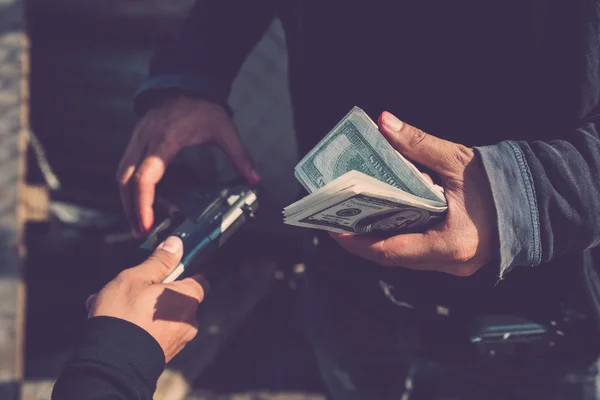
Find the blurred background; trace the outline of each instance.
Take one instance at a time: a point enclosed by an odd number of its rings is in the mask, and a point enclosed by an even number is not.
[[[159,42],[176,33],[194,0],[0,0],[0,184],[0,301],[0,398],[48,399],[61,366],[79,337],[86,314],[84,301],[122,269],[131,266],[131,255],[140,243],[129,236],[117,191],[115,172],[136,120],[131,99],[146,76],[149,57]],[[286,229],[281,222],[281,208],[293,201],[299,187],[292,173],[297,159],[286,78],[286,48],[280,24],[276,20],[248,59],[234,85],[230,101],[238,127],[257,164],[265,183],[258,220],[242,229],[213,262],[218,265],[211,279],[211,293],[199,311],[200,332],[195,340],[171,364],[159,382],[156,399],[325,399],[312,351],[302,332],[303,267],[298,232]],[[235,176],[220,150],[205,147],[186,150],[178,161],[192,167],[199,175],[223,182]]]

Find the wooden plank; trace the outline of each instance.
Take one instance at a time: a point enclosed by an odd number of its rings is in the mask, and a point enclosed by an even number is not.
[[[24,213],[23,217],[25,221],[37,222],[49,220],[50,214],[50,194],[47,187],[39,185],[23,185],[21,192],[22,207],[24,208]]]
[[[23,232],[23,211],[19,201],[25,169],[26,132],[28,128],[28,115],[27,111],[28,93],[26,82],[28,74],[28,44],[24,29],[23,4],[21,0],[2,1],[0,9],[0,399],[18,399],[23,373],[23,330],[25,298],[21,267],[25,251],[22,238]]]
[[[52,391],[55,381],[53,380],[40,380],[38,381],[28,381],[24,382],[22,387],[21,394],[21,400],[50,400],[51,398]]]

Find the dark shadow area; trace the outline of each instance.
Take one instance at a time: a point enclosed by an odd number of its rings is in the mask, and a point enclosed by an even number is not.
[[[275,241],[267,235],[258,235],[243,230],[218,257],[219,268],[212,269],[208,278],[212,291],[199,309],[199,315],[210,315],[203,320],[223,321],[220,340],[205,334],[212,326],[200,326],[200,335],[207,335],[192,349],[194,353],[185,355],[185,366],[195,372],[199,368],[186,364],[197,357],[198,363],[209,363],[208,367],[194,382],[195,387],[219,393],[230,393],[253,390],[321,392],[322,387],[312,350],[304,335],[302,323],[301,293],[303,282],[303,274],[297,274],[283,261],[290,256],[290,246]],[[100,232],[93,234],[65,228],[60,229],[43,224],[29,225],[27,238],[30,251],[27,267],[28,298],[26,352],[26,375],[29,380],[55,379],[61,366],[73,347],[79,342],[86,316],[85,301],[89,295],[96,292],[122,269],[133,265],[138,261],[134,242],[118,245],[104,243]],[[269,256],[279,260],[278,277],[262,284],[269,292],[256,292],[251,288],[265,279],[259,263],[244,270],[243,263],[264,256],[266,246],[273,250]],[[247,301],[257,296],[257,304],[247,314],[235,316],[239,322],[229,323],[230,315],[220,315],[241,308],[236,302]],[[214,349],[202,348],[203,343],[212,347],[216,342],[219,348],[215,360],[206,361],[205,351],[209,353]],[[211,301],[213,296],[218,296],[218,302]],[[229,296],[231,300],[223,302]]]
[[[252,317],[247,320],[230,340],[228,345],[214,365],[194,383],[195,388],[209,388],[219,393],[226,393],[265,389],[275,391],[303,391],[311,393],[322,393],[324,389],[320,378],[317,364],[310,344],[303,333],[301,293],[304,281],[302,275],[287,276],[273,283],[271,293],[261,301],[254,310]]]
[[[26,239],[28,257],[25,272],[27,284],[26,380],[54,379],[71,351],[79,342],[86,317],[85,301],[89,295],[98,291],[122,270],[141,261],[137,249],[141,242],[128,237],[129,229],[122,211],[115,176],[118,163],[124,151],[137,118],[133,111],[132,97],[147,74],[148,60],[157,44],[167,34],[177,30],[192,1],[99,3],[95,5],[66,0],[50,4],[41,0],[27,0],[27,20],[31,42],[31,128],[44,148],[47,162],[61,182],[60,190],[51,191],[51,216],[49,221],[28,224]],[[293,265],[298,262],[297,239],[281,233],[281,228],[258,218],[262,226],[238,232],[214,260],[215,266],[207,277],[212,291],[199,308],[200,332],[189,352],[178,357],[179,366],[188,370],[184,375],[202,389],[223,393],[256,389],[319,392],[321,387],[314,357],[303,331],[299,293],[302,277],[293,272]],[[239,127],[264,130],[270,122],[254,119],[274,116],[273,106],[253,107],[259,77],[272,79],[273,71],[256,73],[241,83],[242,93],[250,92],[252,101],[238,107],[248,122]],[[195,170],[212,179],[217,176],[215,161],[209,154],[192,149]],[[56,214],[67,210],[66,205],[94,211],[93,223],[67,223]],[[271,34],[281,45],[268,47],[258,60],[270,68],[281,68],[283,37]],[[27,181],[34,184],[45,184],[37,155],[30,150]],[[287,154],[274,149],[269,137],[264,139],[255,158],[272,160],[277,156],[289,162]],[[266,206],[262,206],[279,217],[279,208]],[[270,180],[289,181],[274,174]],[[286,103],[276,97],[272,103]]]
[[[185,315],[187,310],[193,309],[198,302],[196,298],[185,294],[171,288],[165,288],[161,294],[157,298],[154,309],[154,313],[152,318],[154,321],[158,320],[178,322],[188,322]],[[178,314],[174,315],[173,310],[175,309],[179,309],[182,311]]]

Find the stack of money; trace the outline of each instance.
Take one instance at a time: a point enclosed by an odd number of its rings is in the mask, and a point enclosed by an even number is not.
[[[359,107],[355,107],[295,166],[295,176],[310,194],[283,209],[284,220],[286,224],[341,233],[362,234],[392,234],[422,231],[440,222],[445,216],[447,205],[442,188],[429,182],[414,165],[394,149],[380,133],[376,124]]]

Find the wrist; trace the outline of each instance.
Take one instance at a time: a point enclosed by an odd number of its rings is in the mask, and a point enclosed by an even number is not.
[[[189,105],[195,103],[212,108],[216,108],[226,113],[228,112],[225,106],[216,102],[206,99],[201,96],[189,93],[183,90],[175,88],[169,88],[167,89],[159,89],[148,92],[136,99],[136,108],[140,117],[148,113],[149,111],[166,107],[171,107],[175,105],[184,104]]]
[[[168,74],[155,76],[150,78],[143,83],[134,98],[134,106],[136,113],[140,116],[146,113],[149,109],[157,107],[166,99],[182,96],[194,99],[202,99],[219,105],[224,108],[226,112],[231,113],[227,103],[227,99],[230,89],[230,85],[211,78],[198,74],[182,74]]]
[[[119,318],[107,316],[94,316],[87,321],[82,344],[74,357],[80,360],[106,360],[107,364],[114,363],[125,369],[124,373],[131,376],[140,376],[149,387],[154,387],[158,378],[165,366],[165,354],[159,343],[152,335],[135,323]]]

